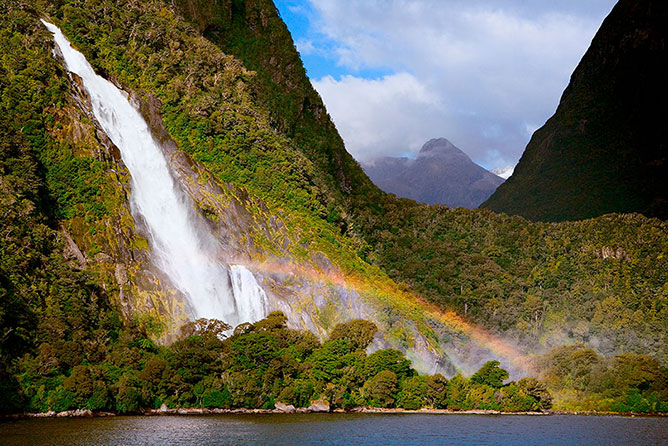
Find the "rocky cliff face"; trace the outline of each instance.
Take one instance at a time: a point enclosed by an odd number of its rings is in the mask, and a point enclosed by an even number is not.
[[[384,191],[402,197],[430,204],[443,204],[454,207],[476,208],[492,194],[504,180],[476,164],[462,151],[445,138],[429,140],[421,149],[416,160],[386,157],[364,165],[363,168],[372,181]]]
[[[141,223],[133,218],[129,204],[130,176],[117,149],[95,120],[89,98],[78,76],[71,74],[68,78],[71,93],[65,106],[60,110],[54,110],[54,121],[50,129],[50,136],[65,147],[71,147],[72,153],[61,153],[59,157],[71,157],[87,164],[100,163],[103,170],[97,181],[98,190],[92,207],[105,206],[105,212],[95,212],[78,209],[63,216],[58,223],[64,243],[66,255],[76,262],[79,269],[95,271],[103,280],[103,287],[110,287],[109,292],[123,314],[130,319],[136,312],[155,318],[165,324],[169,333],[174,332],[183,321],[187,320],[186,304],[183,300],[166,281],[164,275],[151,263],[148,242],[140,227]],[[83,181],[93,180],[84,176]]]
[[[668,3],[657,0],[621,0],[606,19],[574,73],[555,114],[533,136],[513,175],[483,206],[498,211],[521,215],[531,219],[552,221],[582,219],[614,212],[636,212],[668,219],[668,124],[661,106],[668,100],[668,71],[666,42],[668,35]]]

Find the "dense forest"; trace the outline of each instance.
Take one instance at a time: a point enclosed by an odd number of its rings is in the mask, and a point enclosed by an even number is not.
[[[524,378],[518,382],[504,383],[509,374],[495,362],[490,362],[469,379],[458,375],[450,380],[440,375],[418,375],[400,351],[390,349],[380,350],[367,355],[365,350],[376,332],[374,324],[361,319],[335,326],[328,340],[321,344],[311,332],[287,329],[285,315],[273,312],[265,320],[236,327],[230,337],[225,337],[231,327],[220,321],[201,319],[184,325],[178,340],[168,347],[160,347],[131,328],[116,329],[111,332],[118,339],[83,351],[67,351],[71,346],[59,339],[44,343],[35,357],[27,356],[19,362],[23,407],[32,411],[63,411],[71,409],[112,410],[119,413],[138,412],[145,408],[178,407],[273,409],[276,402],[307,408],[313,400],[324,400],[332,408],[376,407],[478,409],[513,411],[534,411],[551,408],[551,397],[544,384],[533,378]]]
[[[529,223],[524,219],[480,210],[472,211],[417,204],[409,201],[389,200],[388,207],[395,210],[383,221],[369,220],[375,235],[371,239],[375,259],[392,278],[409,284],[429,300],[445,307],[454,308],[485,326],[511,336],[533,351],[559,346],[564,343],[589,344],[608,356],[624,352],[647,353],[666,362],[668,323],[668,268],[666,264],[668,249],[668,224],[636,214],[603,216],[597,219],[556,224],[544,223]]]
[[[667,410],[668,392],[668,225],[638,214],[612,215],[577,222],[537,223],[488,211],[429,206],[383,194],[375,188],[346,151],[316,92],[310,86],[287,29],[269,0],[223,2],[214,12],[210,3],[190,1],[62,0],[28,2],[9,0],[0,5],[0,289],[0,406],[3,411],[62,410],[79,407],[131,412],[147,407],[269,407],[279,401],[303,407],[313,398],[326,397],[333,407],[353,406],[478,408],[518,411],[549,408],[550,397],[541,383],[531,379],[510,383],[499,364],[490,363],[471,377],[418,376],[400,353],[389,349],[366,355],[370,326],[362,321],[336,327],[324,343],[307,332],[289,330],[279,313],[255,324],[238,327],[224,340],[225,322],[190,323],[171,346],[155,344],[165,327],[159,320],[122,309],[114,271],[106,271],[96,259],[113,254],[110,228],[122,226],[127,181],[113,169],[113,160],[100,149],[93,124],[78,110],[67,77],[52,53],[52,38],[37,20],[45,15],[57,23],[97,70],[140,96],[159,98],[164,124],[176,144],[221,181],[242,188],[283,218],[289,231],[299,235],[295,250],[304,245],[324,253],[347,274],[368,275],[378,267],[401,287],[515,342],[535,358],[536,374],[553,394],[556,408],[649,412]],[[67,253],[67,231],[76,236],[86,263],[82,264]],[[139,249],[147,242],[135,236],[130,242]],[[273,242],[257,240],[269,251]]]

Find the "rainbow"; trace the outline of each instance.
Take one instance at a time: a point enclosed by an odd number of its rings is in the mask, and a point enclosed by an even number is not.
[[[403,289],[397,284],[382,273],[377,273],[367,278],[358,273],[346,274],[339,271],[320,271],[310,266],[306,266],[293,263],[288,265],[271,262],[262,262],[247,266],[252,270],[261,271],[265,273],[289,275],[321,283],[327,285],[334,285],[351,290],[362,296],[367,296],[375,301],[384,300],[394,307],[399,307],[404,313],[408,313],[417,322],[430,320],[438,323],[449,329],[461,333],[477,346],[490,352],[504,363],[527,375],[535,373],[532,359],[518,350],[512,343],[468,321],[453,311],[444,310],[412,292]]]

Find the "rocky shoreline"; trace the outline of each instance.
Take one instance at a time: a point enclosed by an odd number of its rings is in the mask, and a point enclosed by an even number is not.
[[[489,410],[473,410],[459,411],[443,409],[427,409],[409,410],[392,408],[388,409],[368,407],[355,408],[348,410],[340,409],[326,410],[313,410],[309,408],[296,408],[290,406],[286,409],[248,409],[244,408],[232,409],[181,408],[167,409],[147,409],[140,413],[128,414],[122,416],[149,416],[182,415],[188,416],[197,415],[222,415],[229,414],[233,415],[246,414],[303,414],[326,413],[350,413],[385,414],[451,414],[496,415],[508,414],[519,415],[550,415],[546,412],[505,412]],[[54,411],[39,413],[25,413],[7,415],[3,418],[15,419],[32,418],[78,418],[111,417],[120,415],[110,412],[96,412],[86,409],[79,409],[59,412]]]
[[[256,414],[303,414],[326,413],[345,413],[352,414],[356,413],[373,414],[418,414],[451,415],[510,415],[533,416],[564,415],[609,416],[644,417],[667,417],[668,413],[629,413],[585,411],[556,411],[534,412],[505,412],[493,410],[460,410],[423,408],[415,410],[409,410],[398,408],[388,408],[360,407],[347,410],[341,409],[335,409],[331,410],[320,407],[295,408],[294,406],[278,403],[276,409],[248,409],[244,408],[232,409],[180,408],[171,408],[162,407],[158,409],[146,409],[142,412],[130,414],[123,414],[123,416],[151,416],[180,415],[184,416],[205,415],[233,415]],[[120,415],[112,412],[94,412],[88,409],[78,409],[59,412],[52,411],[40,413],[24,413],[4,415],[0,415],[0,420],[4,419],[49,418],[79,418],[112,417]]]

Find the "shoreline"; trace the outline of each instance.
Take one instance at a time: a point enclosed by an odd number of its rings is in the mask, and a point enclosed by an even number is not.
[[[554,410],[542,412],[506,412],[494,410],[468,410],[434,409],[427,408],[412,410],[397,408],[385,408],[361,407],[348,410],[340,409],[335,409],[331,411],[317,411],[306,408],[297,408],[293,411],[286,411],[278,409],[217,409],[195,408],[159,409],[147,409],[143,412],[135,413],[119,414],[104,411],[96,412],[86,409],[81,409],[58,412],[53,411],[38,413],[21,413],[0,415],[0,421],[42,418],[97,418],[123,416],[190,416],[223,415],[243,415],[276,414],[288,415],[303,414],[413,414],[440,415],[489,415],[541,416],[562,415],[599,416],[644,417],[668,417],[668,413],[601,412],[597,411],[564,411]]]

